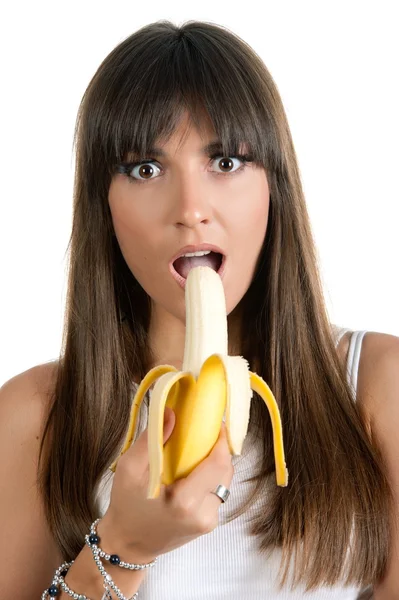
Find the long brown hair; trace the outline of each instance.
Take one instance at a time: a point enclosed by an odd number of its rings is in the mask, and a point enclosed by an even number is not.
[[[67,301],[63,341],[53,400],[43,439],[40,478],[49,525],[66,560],[77,556],[89,524],[99,515],[94,492],[102,476],[119,452],[128,423],[133,381],[144,376],[153,360],[147,342],[150,313],[150,300],[125,263],[114,234],[108,203],[108,190],[117,166],[131,149],[144,156],[157,139],[168,139],[186,108],[199,128],[204,114],[208,115],[227,155],[237,152],[242,142],[247,142],[255,161],[266,169],[270,191],[270,210],[266,235],[254,279],[238,307],[243,314],[242,354],[272,388],[281,411],[290,482],[287,488],[272,486],[267,501],[252,525],[261,552],[282,548],[281,582],[286,580],[290,558],[295,560],[294,584],[305,581],[308,589],[342,580],[362,585],[376,581],[383,573],[388,553],[390,491],[380,454],[371,443],[335,347],[334,335],[324,302],[314,246],[292,138],[277,87],[260,57],[242,40],[224,27],[204,22],[189,21],[179,27],[167,21],[157,21],[138,30],[112,50],[95,73],[83,97],[76,122],[76,166]],[[274,469],[270,420],[264,403],[256,396],[252,404],[250,425],[263,439],[263,459],[256,477],[256,492],[250,503],[261,497]],[[350,546],[349,569],[344,568],[343,557]]]

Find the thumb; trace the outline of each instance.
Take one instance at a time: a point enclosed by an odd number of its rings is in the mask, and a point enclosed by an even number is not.
[[[167,407],[165,407],[164,418],[164,427],[163,432],[164,436],[163,441],[164,445],[169,438],[174,428],[176,419],[175,413],[171,408]]]
[[[143,469],[148,468],[148,423],[147,426],[138,437],[134,444],[133,443],[127,451],[126,455],[134,456],[136,464],[141,463]],[[163,444],[167,441],[173,431],[175,423],[175,413],[171,408],[165,407],[163,423]]]

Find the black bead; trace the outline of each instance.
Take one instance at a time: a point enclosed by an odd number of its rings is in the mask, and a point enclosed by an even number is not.
[[[99,536],[95,534],[91,534],[89,537],[89,541],[91,545],[92,544],[98,545],[100,541],[100,537]]]
[[[50,597],[55,597],[59,595],[59,590],[57,586],[53,585],[47,590]]]
[[[118,555],[115,554],[110,556],[109,562],[114,565],[119,565],[120,563],[120,559]]]

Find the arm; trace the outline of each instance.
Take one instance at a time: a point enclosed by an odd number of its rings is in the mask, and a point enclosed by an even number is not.
[[[393,514],[391,515],[392,539],[387,569],[382,581],[374,585],[374,591],[373,600],[394,600],[398,598],[399,584],[399,338],[385,334],[369,333],[364,337],[362,356],[359,368],[358,400],[369,419],[373,438],[380,448],[387,466],[389,479],[394,493],[395,500]]]
[[[42,503],[37,491],[36,480],[37,463],[41,431],[45,411],[44,386],[50,379],[51,370],[48,365],[42,365],[20,374],[5,383],[0,390],[0,529],[2,533],[0,538],[0,595],[3,599],[15,597],[25,600],[40,596],[47,582],[51,580],[54,569],[60,564],[61,557],[51,535],[45,519]]]
[[[0,390],[0,532],[0,597],[27,600],[41,597],[42,592],[50,586],[54,572],[64,561],[52,537],[44,514],[43,503],[38,492],[36,479],[39,449],[42,429],[47,412],[49,393],[55,372],[55,363],[35,367],[7,381]],[[75,591],[95,600],[103,595],[102,579],[93,560],[90,549],[85,545],[65,579],[68,585]],[[133,572],[107,564],[106,569],[125,595],[131,595],[138,589],[147,570]],[[104,548],[117,552],[131,562],[144,563],[154,559],[150,557],[133,556],[131,552],[124,552],[119,539],[113,539],[113,527],[107,518],[98,525],[98,532],[104,540]],[[64,593],[59,598],[70,598]]]
[[[93,599],[101,598],[104,592],[103,584],[103,580],[94,562],[91,550],[85,545],[65,577],[65,581],[72,590]],[[132,554],[131,550],[127,548],[121,549],[121,539],[114,536],[114,529],[106,515],[99,524],[97,530],[101,540],[104,540],[104,549],[117,552],[121,558],[135,563],[142,564],[151,562],[156,557],[144,557],[137,554]],[[103,563],[106,570],[111,576],[115,583],[126,597],[131,597],[139,588],[148,570],[147,569],[132,571],[113,566],[107,562]],[[59,596],[60,600],[65,600],[71,597],[64,592]],[[116,597],[113,591],[113,597]]]

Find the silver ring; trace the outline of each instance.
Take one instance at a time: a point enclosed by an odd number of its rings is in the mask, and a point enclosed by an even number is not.
[[[227,500],[230,494],[230,492],[228,488],[227,488],[223,485],[219,484],[216,489],[216,490],[211,492],[219,497],[223,503]]]

